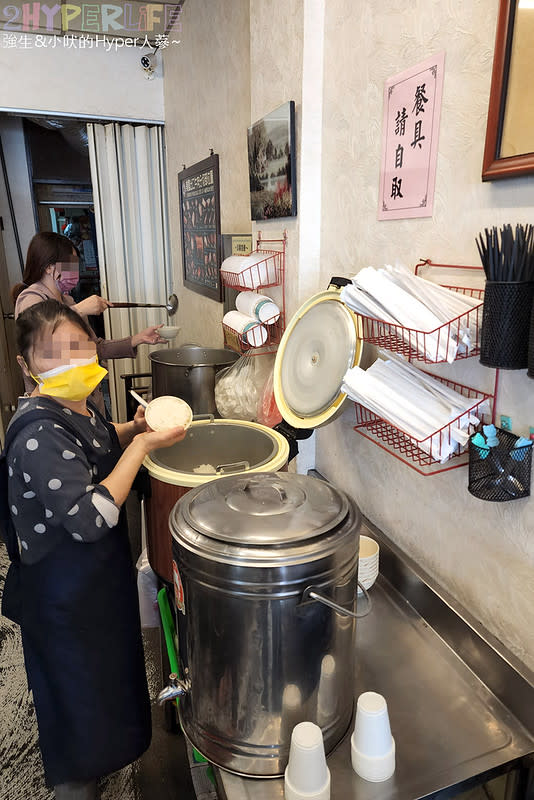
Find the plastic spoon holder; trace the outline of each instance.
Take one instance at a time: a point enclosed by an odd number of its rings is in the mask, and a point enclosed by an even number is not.
[[[480,363],[489,367],[509,369],[526,369],[528,364],[529,336],[530,317],[534,296],[534,282],[511,282],[487,281],[484,299],[481,334]]]
[[[468,490],[474,496],[485,501],[501,502],[528,497],[530,493],[532,452],[533,445],[526,445],[515,448],[514,446],[519,437],[502,429],[497,429],[499,444],[491,448],[479,447],[469,439],[469,475]]]

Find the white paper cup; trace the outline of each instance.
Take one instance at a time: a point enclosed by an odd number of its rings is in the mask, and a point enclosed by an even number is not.
[[[223,323],[233,330],[240,334],[245,343],[253,347],[258,347],[263,345],[267,341],[268,335],[267,329],[264,325],[260,324],[256,318],[243,314],[238,311],[231,311],[226,313],[223,319]]]
[[[391,777],[395,769],[395,743],[391,733],[387,704],[383,696],[374,692],[365,692],[358,697],[354,732],[351,738],[351,755],[352,765],[355,772],[368,781],[377,782],[384,781]]]
[[[379,569],[379,546],[377,541],[364,535],[360,535],[358,571],[358,580],[367,590],[373,585],[378,575]],[[362,590],[358,586],[358,593],[362,594]]]
[[[252,291],[245,291],[238,294],[235,302],[237,310],[242,313],[251,317],[256,318],[259,322],[273,324],[277,321],[280,315],[280,310],[276,304],[268,297]]]
[[[320,728],[313,723],[305,721],[298,724],[293,730],[291,740],[289,760],[285,772],[285,800],[330,800],[330,773],[327,766],[322,733]]]

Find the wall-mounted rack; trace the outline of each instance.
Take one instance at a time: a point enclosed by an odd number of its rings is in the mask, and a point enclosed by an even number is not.
[[[274,318],[258,324],[258,329],[262,324],[266,329],[268,338],[261,347],[253,347],[242,334],[236,330],[223,323],[224,340],[225,346],[244,355],[250,356],[267,354],[276,352],[285,328],[285,260],[287,237],[285,230],[282,239],[263,239],[260,230],[257,237],[255,250],[250,255],[264,254],[265,258],[237,273],[221,270],[221,277],[223,284],[237,291],[255,291],[259,293],[273,287],[279,287],[281,298],[278,304],[280,311],[278,319]],[[254,339],[254,328],[250,328],[247,333],[250,339]]]
[[[469,350],[460,350],[456,355],[454,360],[477,356],[480,352],[480,340],[479,333],[481,324],[484,290],[471,287],[451,286],[439,283],[444,287],[481,300],[478,306],[431,331],[421,331],[356,313],[360,323],[360,335],[362,340],[381,348],[401,354],[411,361],[416,360],[426,363],[441,363],[450,361],[455,340],[459,340],[460,329],[472,329],[476,331],[476,337]],[[428,259],[418,263],[414,269],[417,276],[421,267],[428,266],[440,268],[477,270],[484,275],[482,267],[462,267],[458,265],[437,265]]]
[[[447,361],[447,348],[443,346],[461,326],[469,326],[477,332],[470,350],[456,356],[455,360],[480,355],[480,331],[484,293],[483,283],[484,274],[483,267],[434,263],[429,259],[422,259],[415,267],[415,274],[419,276],[423,268],[452,271],[452,275],[460,275],[458,271],[462,270],[467,278],[465,286],[439,280],[440,286],[466,294],[480,300],[480,304],[471,311],[431,332],[419,331],[357,314],[361,327],[361,335],[364,341],[379,347],[402,355],[409,360],[435,364]],[[415,439],[358,403],[355,403],[356,417],[356,431],[423,475],[435,474],[468,465],[468,453],[453,454],[443,463],[432,454],[439,451],[434,443],[450,443],[459,417],[422,440]],[[493,395],[432,374],[432,376],[456,391],[473,400],[473,404],[466,413],[472,414],[480,419],[480,425],[470,425],[468,431],[470,435],[483,425],[495,420],[495,405],[499,375],[496,371]],[[492,407],[491,415],[481,404],[490,402]],[[471,284],[481,283],[480,288]]]

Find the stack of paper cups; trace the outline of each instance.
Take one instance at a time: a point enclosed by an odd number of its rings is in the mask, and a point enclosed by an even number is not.
[[[256,318],[244,314],[238,311],[229,311],[223,318],[223,323],[233,330],[240,334],[244,342],[253,347],[258,347],[263,345],[267,341],[268,335],[266,327],[258,322]]]
[[[276,304],[269,297],[250,291],[246,291],[238,294],[236,298],[236,307],[238,311],[246,315],[256,318],[259,322],[273,324],[279,319],[280,314],[280,310]]]
[[[330,772],[327,766],[322,731],[318,726],[310,722],[300,722],[293,730],[291,740],[289,760],[286,768],[284,785],[285,793],[285,800],[330,800]]]
[[[351,738],[351,758],[353,768],[357,774],[368,781],[377,782],[389,779],[395,771],[395,742],[392,736],[390,727],[387,704],[383,696],[374,692],[365,692],[358,697],[354,732]]]
[[[362,534],[359,541],[358,581],[365,589],[369,589],[374,583],[378,575],[379,569],[379,546],[377,541]],[[363,592],[358,586],[358,594]]]

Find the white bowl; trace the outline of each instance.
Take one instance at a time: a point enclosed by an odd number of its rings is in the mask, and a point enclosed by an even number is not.
[[[161,337],[170,340],[175,338],[178,334],[180,330],[180,326],[164,326],[160,328],[159,327],[158,331]]]
[[[174,427],[183,426],[185,430],[191,425],[193,414],[189,405],[183,400],[175,396],[158,396],[148,404],[145,411],[145,417],[147,425],[153,430],[167,430]]]

